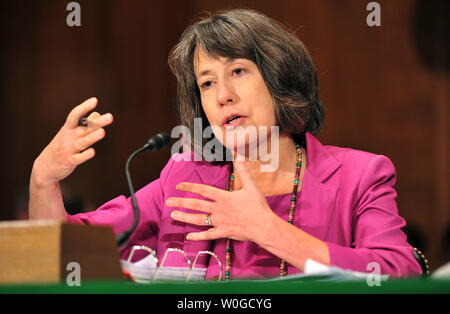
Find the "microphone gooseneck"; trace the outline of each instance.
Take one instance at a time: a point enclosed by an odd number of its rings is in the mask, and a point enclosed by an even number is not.
[[[159,133],[148,140],[146,144],[131,154],[128,159],[125,166],[125,173],[128,186],[130,193],[133,208],[134,212],[134,218],[133,225],[128,230],[118,234],[116,240],[119,247],[122,248],[127,242],[131,235],[137,227],[139,220],[139,208],[136,200],[135,193],[133,186],[129,169],[132,160],[139,154],[146,151],[154,151],[162,149],[167,146],[170,142],[170,138],[168,134],[164,133]]]

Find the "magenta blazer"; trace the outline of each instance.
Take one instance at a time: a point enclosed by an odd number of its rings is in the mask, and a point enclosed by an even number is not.
[[[396,174],[393,164],[387,157],[350,149],[331,146],[323,146],[311,133],[306,133],[307,165],[301,192],[299,190],[297,206],[294,219],[294,225],[325,242],[329,250],[331,265],[346,269],[364,272],[373,270],[367,268],[370,262],[377,262],[380,266],[382,274],[388,274],[396,277],[420,274],[421,270],[413,255],[413,249],[407,242],[406,237],[401,228],[405,226],[405,220],[398,215],[394,185],[396,181]],[[184,196],[202,198],[201,196],[176,190],[176,185],[180,182],[190,182],[201,183],[225,189],[230,171],[231,164],[220,166],[205,162],[185,161],[174,161],[181,155],[174,155],[163,169],[159,178],[137,191],[136,196],[141,212],[141,216],[137,229],[121,252],[122,259],[127,257],[132,245],[145,245],[156,250],[160,262],[167,248],[179,248],[184,250],[193,262],[198,251],[205,250],[214,251],[224,264],[225,258],[225,238],[214,241],[186,241],[186,233],[205,230],[206,227],[196,226],[175,221],[169,216],[172,210],[165,205],[165,199],[174,196]],[[232,278],[278,276],[280,260],[253,243],[238,242],[233,253],[245,260],[236,260],[232,269]],[[132,225],[133,213],[130,198],[119,196],[103,205],[95,211],[71,216],[67,215],[68,222],[92,224],[106,224],[112,226],[116,234],[126,230]],[[220,270],[216,262],[207,255],[199,259],[199,267],[208,267],[207,278],[217,275]],[[181,254],[169,253],[164,266],[186,266],[186,260]],[[281,208],[287,207],[281,196],[267,197],[269,204],[276,214]],[[288,265],[288,274],[300,272],[292,266]],[[144,256],[136,254],[136,260]],[[188,212],[195,212],[187,209],[179,209]]]

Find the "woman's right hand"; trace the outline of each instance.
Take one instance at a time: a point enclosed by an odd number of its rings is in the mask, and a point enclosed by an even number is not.
[[[104,127],[112,123],[113,119],[112,114],[108,113],[102,115],[97,112],[92,113],[87,117],[88,122],[87,126],[79,126],[78,121],[96,107],[98,100],[94,97],[85,101],[73,109],[69,114],[64,124],[56,135],[34,162],[32,174],[36,183],[43,185],[52,184],[60,181],[67,177],[74,171],[77,166],[94,157],[96,151],[91,146],[100,140],[105,136],[105,132]]]

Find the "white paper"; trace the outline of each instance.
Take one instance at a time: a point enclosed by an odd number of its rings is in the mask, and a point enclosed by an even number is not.
[[[315,274],[324,272],[329,270],[330,268],[329,266],[319,263],[312,259],[307,259],[305,263],[304,273],[307,274]]]
[[[151,251],[153,252],[140,260],[133,263],[123,260],[121,260],[122,269],[128,271],[135,281],[141,283],[147,283],[160,280],[162,281],[169,280],[184,281],[188,280],[193,281],[205,280],[206,268],[194,268],[190,269],[189,267],[157,267],[158,260],[156,257],[156,251]]]
[[[450,262],[448,262],[437,269],[432,273],[431,278],[436,279],[450,279]]]

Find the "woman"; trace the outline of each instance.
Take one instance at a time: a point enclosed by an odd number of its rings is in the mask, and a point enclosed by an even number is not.
[[[214,259],[203,258],[198,262],[208,268],[206,278],[210,279],[222,272],[227,279],[275,277],[302,272],[308,259],[327,265],[365,272],[373,262],[378,263],[382,273],[399,277],[421,273],[413,255],[413,251],[401,229],[406,223],[398,214],[395,198],[395,169],[387,157],[354,150],[322,145],[314,136],[320,130],[323,120],[323,109],[318,94],[318,82],[315,68],[303,44],[280,24],[257,12],[246,10],[233,10],[198,20],[187,29],[169,56],[169,64],[178,80],[179,110],[182,124],[194,130],[194,118],[202,118],[204,128],[212,127],[215,141],[227,148],[221,161],[192,161],[192,156],[203,155],[202,146],[189,144],[195,152],[172,156],[157,179],[135,193],[141,209],[141,218],[137,229],[121,252],[123,257],[127,257],[132,245],[141,244],[156,249],[160,260],[167,248],[181,248],[192,259],[201,250],[212,250],[224,264],[221,270]],[[104,127],[113,122],[112,114],[92,113],[88,118],[88,127],[77,126],[79,119],[95,108],[97,101],[95,97],[74,108],[60,131],[34,162],[30,183],[30,218],[54,218],[71,222],[112,225],[117,234],[125,230],[132,224],[133,215],[129,199],[121,196],[108,202],[95,211],[71,216],[66,213],[62,203],[58,182],[72,173],[76,166],[93,157],[95,152],[90,146],[104,137]],[[270,171],[261,171],[270,161],[262,157],[260,147],[273,140],[278,144],[270,149],[270,154],[277,154],[278,164]],[[183,266],[186,262],[183,256],[170,253],[164,266]],[[250,136],[241,130],[248,127],[256,128],[258,137]],[[232,154],[232,162],[226,162],[227,152]]]

